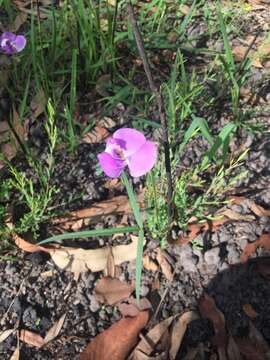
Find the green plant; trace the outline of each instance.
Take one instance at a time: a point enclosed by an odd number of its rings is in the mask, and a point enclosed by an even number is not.
[[[22,232],[30,230],[36,235],[40,225],[40,223],[44,222],[50,215],[48,208],[52,201],[53,197],[57,190],[51,183],[51,178],[53,174],[54,166],[54,152],[57,142],[58,132],[55,123],[55,113],[51,102],[49,101],[47,109],[48,109],[48,119],[45,125],[45,129],[48,137],[48,151],[46,164],[41,164],[31,157],[28,160],[37,177],[38,185],[34,183],[33,179],[27,177],[25,173],[20,171],[9,162],[8,165],[11,176],[11,183],[15,189],[20,193],[20,200],[26,207],[27,211],[20,220],[19,224],[17,226],[17,231]]]

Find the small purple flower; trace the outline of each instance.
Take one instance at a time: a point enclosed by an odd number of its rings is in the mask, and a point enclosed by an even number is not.
[[[116,131],[111,138],[107,140],[105,151],[98,155],[99,163],[102,169],[107,176],[114,178],[119,177],[125,166],[128,166],[131,176],[138,177],[143,175],[150,171],[155,164],[157,159],[157,147],[154,142],[146,140],[145,136],[140,132],[134,129],[128,128],[123,128]]]
[[[26,38],[22,35],[16,35],[10,32],[3,32],[0,38],[0,47],[3,52],[8,55],[13,55],[11,54],[17,53],[23,50],[26,44]]]

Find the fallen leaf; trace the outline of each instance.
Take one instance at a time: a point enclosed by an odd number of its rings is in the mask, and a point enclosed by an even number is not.
[[[158,265],[150,258],[148,254],[146,254],[145,256],[144,254],[143,261],[143,267],[148,270],[151,271],[156,272],[158,269]]]
[[[229,219],[239,221],[245,221],[249,222],[255,220],[254,216],[246,214],[241,214],[231,209],[224,209],[221,214]]]
[[[28,344],[29,345],[36,346],[34,347],[41,348],[44,344],[44,339],[39,334],[32,332],[28,330],[22,329],[24,330],[20,330],[20,332],[19,339],[23,342]]]
[[[53,276],[54,275],[54,271],[52,270],[47,270],[49,271],[45,271],[40,274],[40,277],[44,278],[48,278]]]
[[[127,214],[132,213],[127,196],[121,195],[104,201],[95,203],[89,208],[84,209],[67,213],[64,217],[51,219],[51,223],[54,225],[58,225],[61,229],[66,230],[79,230],[83,226],[87,226],[91,223],[95,222],[102,217],[113,214]],[[143,192],[138,194],[138,201],[141,208],[145,207],[144,206],[144,196]]]
[[[140,312],[138,316],[131,318],[126,318],[122,319],[94,338],[80,356],[80,360],[103,360],[108,359],[108,354],[110,360],[126,360],[129,353],[136,343],[140,331],[144,328],[148,321],[149,317],[148,311]]]
[[[177,321],[173,326],[171,336],[171,346],[169,351],[170,359],[170,360],[174,360],[179,350],[185,333],[188,325],[190,322],[195,320],[199,318],[198,314],[196,312],[192,311],[188,311],[181,315]]]
[[[266,216],[266,217],[270,217],[270,210],[266,209],[261,206],[257,204],[253,201],[250,200],[249,203],[250,210],[256,215],[259,217]]]
[[[148,332],[144,338],[140,341],[134,350],[131,357],[132,360],[140,360],[142,355],[143,354],[149,356],[151,355],[154,350],[155,350],[157,345],[165,334],[168,333],[168,330],[172,323],[175,318],[175,316],[171,316],[158,324]],[[169,350],[169,348],[170,344],[168,342],[167,346],[167,350]]]
[[[1,332],[0,333],[0,343],[6,340],[11,334],[15,332],[15,329],[8,329],[6,330],[5,330]]]
[[[250,327],[249,336],[245,338],[241,337],[235,337],[235,341],[240,351],[245,357],[245,359],[250,360],[265,360],[270,359],[270,350],[267,343],[264,339],[261,333],[255,327],[252,323],[253,322],[249,322]]]
[[[200,312],[202,317],[210,319],[213,323],[215,334],[212,340],[215,345],[217,346],[219,355],[219,359],[226,359],[227,337],[224,315],[222,313],[216,306],[214,299],[205,293],[200,299],[198,305]]]
[[[11,32],[15,32],[14,33],[18,32],[18,31],[22,25],[26,22],[28,15],[25,13],[19,13],[16,17],[13,23],[11,28]]]
[[[104,270],[107,265],[107,260],[110,250],[108,247],[99,249],[90,250],[86,250],[79,248],[67,248],[63,247],[56,250],[49,250],[52,259],[58,267],[62,269],[66,269],[74,273],[74,275],[79,274],[82,272],[89,271],[95,272]],[[119,265],[124,262],[133,260],[136,258],[138,239],[136,236],[131,236],[132,242],[127,245],[117,245],[111,249],[114,259],[115,265]]]
[[[227,352],[228,356],[228,360],[242,360],[242,357],[238,347],[233,337],[231,336],[229,336],[228,343]]]
[[[171,266],[165,257],[161,249],[159,247],[157,250],[157,256],[156,258],[160,266],[163,273],[167,280],[172,281],[173,277],[173,274]]]
[[[44,90],[41,88],[40,88],[36,95],[33,98],[30,104],[31,110],[33,111],[33,115],[36,119],[37,118],[45,111],[47,104],[47,98],[46,98]]]
[[[105,276],[108,277],[112,278],[116,277],[115,274],[115,267],[113,255],[111,249],[111,248],[108,249],[110,250],[109,252],[107,260],[107,265],[104,272],[105,272]]]
[[[44,345],[51,341],[58,336],[61,330],[65,320],[66,316],[66,314],[64,314],[60,317],[61,318],[54,323],[54,324],[47,332],[44,339]]]
[[[91,131],[84,135],[81,141],[81,143],[95,144],[96,143],[102,142],[107,138],[111,135],[110,134],[107,129],[99,125],[96,125]]]
[[[246,262],[251,255],[256,251],[259,246],[261,246],[265,248],[266,249],[270,250],[270,234],[262,234],[257,240],[251,243],[247,244],[243,251],[243,252],[240,257],[240,258],[242,262]]]
[[[265,279],[270,280],[270,259],[266,258],[259,258],[257,262],[255,267],[255,271],[265,278]]]
[[[139,302],[133,297],[131,297],[127,299],[127,302],[123,302],[117,305],[118,308],[121,313],[124,317],[130,316],[133,317],[138,315],[140,311],[142,311],[147,310],[152,308],[152,306],[148,299],[146,298],[140,298]]]
[[[224,217],[223,219],[214,220],[206,222],[200,223],[192,223],[188,225],[188,231],[187,229],[188,234],[186,236],[182,235],[176,241],[172,241],[173,244],[179,245],[183,245],[193,240],[202,232],[209,231],[213,231],[215,230],[227,222],[231,220],[229,219]]]
[[[22,250],[31,253],[41,251],[48,252],[49,254],[51,247],[45,247],[35,244],[30,243],[25,240],[19,236],[15,233],[13,233],[12,236],[12,238],[17,246]]]
[[[258,314],[253,308],[251,304],[244,304],[243,306],[243,310],[247,316],[248,316],[252,319],[255,319],[258,315]]]
[[[20,356],[20,347],[19,338],[17,334],[17,345],[15,350],[10,358],[10,360],[19,360]]]
[[[134,290],[134,285],[131,285],[114,278],[104,277],[100,279],[99,279],[94,289],[96,297],[99,302],[111,305],[114,305],[123,300],[127,299]]]

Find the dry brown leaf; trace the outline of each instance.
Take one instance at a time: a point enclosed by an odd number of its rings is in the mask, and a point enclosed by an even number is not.
[[[228,360],[242,360],[242,356],[241,355],[238,347],[233,337],[231,336],[229,336],[228,343],[227,352],[228,356]]]
[[[21,250],[32,253],[35,252],[42,251],[46,252],[50,252],[51,247],[49,248],[48,248],[34,244],[28,242],[16,234],[14,233],[13,232],[12,237],[15,243]]]
[[[58,249],[49,251],[52,258],[56,265],[62,269],[67,269],[74,273],[75,276],[81,273],[89,270],[93,272],[101,271],[105,269],[107,265],[107,260],[110,250],[109,248],[105,248],[90,250],[86,250],[79,248],[63,248]],[[112,248],[112,252],[114,259],[115,265],[119,265],[124,262],[133,260],[136,258],[138,239],[137,237],[131,235],[132,242],[127,245],[118,245]]]
[[[270,234],[262,234],[257,240],[251,243],[247,244],[243,251],[243,252],[240,257],[240,258],[242,262],[246,262],[251,255],[256,251],[259,246],[261,246],[269,250],[270,248]]]
[[[241,221],[245,221],[249,222],[254,220],[255,219],[254,216],[246,214],[241,214],[231,209],[226,209],[222,211],[221,214],[222,215],[226,217],[231,220]]]
[[[158,265],[151,259],[150,258],[148,254],[146,254],[145,256],[144,254],[143,261],[143,267],[148,270],[151,271],[156,272],[158,269]]]
[[[242,338],[244,337],[239,338],[235,337],[235,341],[240,351],[245,357],[245,359],[250,360],[269,360],[270,358],[270,350],[267,343],[264,339],[262,335],[258,330],[252,323],[253,322],[249,322],[249,329],[250,327],[249,336],[246,338]]]
[[[161,249],[159,247],[157,250],[157,257],[156,257],[159,264],[163,273],[167,280],[172,281],[173,277],[173,272],[171,266],[165,257]]]
[[[67,230],[79,230],[83,226],[89,225],[91,222],[95,222],[101,217],[112,214],[127,214],[132,213],[127,196],[121,195],[112,198],[104,201],[95,203],[89,208],[84,209],[68,213],[63,217],[59,218],[55,218],[51,220],[52,224],[57,225],[62,229]],[[143,192],[138,195],[138,201],[142,209],[144,206],[144,196]]]
[[[139,360],[142,353],[143,354],[150,356],[166,332],[168,332],[168,329],[172,323],[175,318],[175,316],[171,316],[158,324],[148,332],[145,338],[147,338],[147,342],[143,339],[139,342],[134,351],[131,357],[132,359],[133,360]],[[170,345],[170,344],[168,342],[167,347],[168,350]]]
[[[224,219],[215,220],[207,222],[199,223],[192,223],[188,225],[188,234],[187,236],[181,235],[178,239],[178,240],[171,242],[174,244],[179,245],[183,245],[195,239],[201,232],[210,231],[214,231],[227,222],[231,220],[227,218],[222,218]]]
[[[32,332],[24,329],[20,331],[19,339],[23,342],[36,347],[39,348],[43,346],[44,344],[44,339],[39,334]]]
[[[8,329],[6,330],[5,330],[1,332],[0,333],[0,343],[6,340],[11,334],[15,332],[15,329]]]
[[[80,356],[80,360],[103,360],[108,359],[108,354],[110,360],[126,360],[129,353],[137,341],[138,336],[141,330],[144,328],[148,321],[149,316],[148,311],[144,311],[139,313],[139,315],[135,317],[122,319],[100,334],[94,338]]]
[[[141,298],[138,303],[137,299],[133,298],[135,297],[130,297],[127,301],[126,303],[121,303],[117,305],[118,308],[121,313],[124,317],[130,316],[131,317],[137,316],[141,310],[142,311],[147,310],[152,308],[152,306],[148,299],[146,298]]]
[[[134,290],[134,285],[125,283],[115,278],[104,277],[100,279],[99,279],[95,287],[95,293],[98,301],[105,304],[114,305],[121,301],[127,299]]]
[[[108,249],[110,250],[109,252],[107,260],[107,265],[104,272],[105,272],[105,276],[108,277],[112,278],[116,277],[115,274],[115,267],[113,255],[111,249],[111,248]]]
[[[84,135],[81,141],[81,143],[96,144],[94,143],[104,142],[105,139],[109,137],[110,134],[107,129],[99,125],[96,125],[91,131]]]
[[[20,358],[20,345],[19,340],[17,335],[17,346],[15,350],[10,358],[10,360],[19,360]]]
[[[259,217],[266,216],[266,217],[270,217],[270,210],[266,209],[261,206],[257,204],[253,201],[250,200],[249,203],[250,210],[256,215]]]
[[[243,310],[247,316],[251,318],[251,319],[255,319],[258,315],[258,314],[253,308],[251,304],[244,304],[243,306]]]
[[[53,326],[49,329],[45,336],[44,341],[44,345],[51,341],[58,336],[61,330],[65,320],[66,316],[66,314],[63,314],[60,318],[60,319],[55,322]]]
[[[47,98],[46,98],[44,90],[41,88],[39,90],[32,100],[30,104],[30,106],[33,112],[33,116],[36,118],[40,116],[45,111],[47,104]]]
[[[248,48],[247,46],[239,45],[237,46],[235,46],[232,50],[232,51],[235,61],[240,62],[243,60],[247,52]]]
[[[170,360],[174,360],[179,350],[185,333],[188,325],[190,322],[195,320],[199,318],[198,314],[196,312],[192,311],[188,311],[181,315],[177,321],[173,326],[171,336],[171,346],[169,351],[170,359]]]
[[[265,278],[265,279],[270,280],[270,259],[266,258],[259,258],[256,264],[255,271]]]
[[[11,32],[12,32],[16,33],[25,22],[27,19],[28,15],[25,13],[19,13],[16,17],[13,23],[11,28]]]
[[[226,358],[226,354],[227,342],[227,336],[225,324],[225,320],[224,316],[220,310],[216,306],[214,299],[207,294],[205,293],[200,299],[198,304],[201,315],[205,318],[209,318],[212,322],[215,330],[215,334],[212,340],[214,344],[218,347],[218,351],[220,359]]]

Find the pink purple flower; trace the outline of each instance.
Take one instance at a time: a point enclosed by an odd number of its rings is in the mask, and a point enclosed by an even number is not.
[[[157,147],[154,142],[146,140],[144,134],[134,129],[128,128],[123,128],[116,131],[111,138],[107,140],[105,151],[98,155],[99,163],[102,169],[107,176],[114,178],[118,177],[127,165],[131,176],[138,177],[143,175],[150,171],[155,164],[157,159]]]
[[[26,44],[26,38],[22,35],[17,35],[10,32],[3,32],[0,38],[0,47],[3,52],[8,55],[13,55],[11,54],[17,53],[23,50]]]

